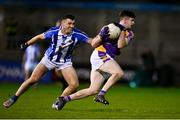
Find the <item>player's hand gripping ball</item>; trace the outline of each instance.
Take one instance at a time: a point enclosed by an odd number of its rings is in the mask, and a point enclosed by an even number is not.
[[[106,25],[105,27],[103,27],[99,33],[99,34],[101,37],[103,41],[107,41],[109,38],[109,29]]]
[[[134,34],[132,30],[128,30],[128,29],[124,31],[125,35],[125,39],[129,41],[130,41],[134,38]]]

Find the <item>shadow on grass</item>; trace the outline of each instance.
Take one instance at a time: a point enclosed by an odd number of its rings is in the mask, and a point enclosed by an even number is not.
[[[68,109],[64,109],[64,111],[71,111],[84,112],[128,112],[128,109],[72,109],[66,108]]]

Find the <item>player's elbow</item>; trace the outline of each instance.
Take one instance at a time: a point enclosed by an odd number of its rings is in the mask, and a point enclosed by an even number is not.
[[[119,45],[118,43],[118,48],[121,49],[125,47],[126,45],[126,43],[120,43]]]
[[[120,49],[124,47],[122,45],[118,45],[118,49]]]

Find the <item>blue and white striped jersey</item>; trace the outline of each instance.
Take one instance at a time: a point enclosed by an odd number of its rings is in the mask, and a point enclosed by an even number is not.
[[[61,29],[61,27],[54,27],[48,30],[49,31],[44,32],[45,39],[51,40],[51,42],[49,48],[46,50],[45,55],[49,60],[53,62],[60,63],[68,61],[71,61],[72,53],[75,46],[80,42],[86,42],[90,39],[89,38],[86,34],[79,30],[74,28],[71,34],[67,35],[62,34]],[[69,45],[66,47],[61,49],[61,48],[59,47],[63,45]]]

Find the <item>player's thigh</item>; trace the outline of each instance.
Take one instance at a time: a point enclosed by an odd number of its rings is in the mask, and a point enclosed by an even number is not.
[[[55,69],[54,71],[55,73],[58,77],[62,77],[62,73],[61,70]]]
[[[69,84],[78,84],[78,82],[79,84],[78,79],[75,69],[71,66],[72,67],[68,67],[61,70],[62,74],[64,78],[67,82]]]
[[[112,74],[121,72],[122,74],[123,71],[119,65],[115,60],[110,60],[106,62],[99,68],[99,69],[105,72],[107,72]]]
[[[32,73],[31,77],[29,77],[33,80],[34,80],[38,81],[48,70],[45,65],[44,65],[41,63],[39,63],[36,67]]]
[[[97,90],[100,88],[104,81],[104,79],[102,75],[97,71],[91,71],[90,82],[91,80],[90,89]]]

